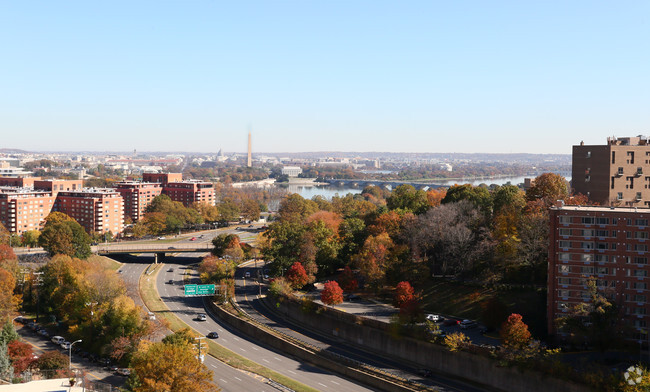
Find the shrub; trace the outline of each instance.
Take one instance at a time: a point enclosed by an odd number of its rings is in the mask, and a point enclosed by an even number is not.
[[[464,350],[468,348],[471,344],[471,340],[466,335],[461,332],[458,332],[450,334],[445,337],[444,344],[453,352]]]

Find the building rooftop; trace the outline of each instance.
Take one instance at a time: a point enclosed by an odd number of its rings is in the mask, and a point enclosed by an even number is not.
[[[599,212],[604,212],[627,213],[650,213],[650,208],[632,207],[620,207],[598,206],[587,206],[567,205],[562,206],[552,206],[551,209],[553,210],[566,211],[576,211]]]
[[[84,388],[75,386],[71,388],[68,378],[62,378],[60,379],[53,379],[34,381],[25,383],[5,385],[2,386],[2,391],[5,392],[82,392]]]

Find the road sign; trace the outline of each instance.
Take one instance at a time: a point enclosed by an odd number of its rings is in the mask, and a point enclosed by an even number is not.
[[[197,285],[195,284],[184,285],[184,292],[186,296],[199,295],[215,295],[215,284],[211,284]]]

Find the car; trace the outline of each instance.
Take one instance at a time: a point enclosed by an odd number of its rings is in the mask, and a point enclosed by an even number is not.
[[[33,322],[29,322],[27,325],[28,328],[32,330],[36,330],[39,327],[37,323]]]
[[[167,283],[168,284],[174,284],[174,280],[173,279],[169,279]]]
[[[157,237],[157,240],[165,240],[165,237],[164,236],[161,236]]]
[[[249,278],[251,277],[251,273],[248,271],[246,271],[244,275],[245,278]]]
[[[98,244],[98,242],[92,242],[91,245],[93,246],[97,246]]]
[[[195,241],[198,239],[195,237],[193,237],[189,240],[191,241]]]
[[[111,372],[117,372],[118,368],[119,370],[118,366],[110,364],[111,365],[106,366],[106,370],[107,370]]]
[[[174,272],[174,269],[173,268],[169,268],[167,272]]]
[[[156,320],[156,317],[154,313],[152,312],[148,312],[147,315],[149,320]]]
[[[455,326],[459,324],[460,322],[460,321],[456,319],[448,318],[449,319],[445,319],[442,323],[442,325],[447,326]]]
[[[21,324],[26,324],[31,321],[30,320],[22,316],[20,316],[16,318],[15,321]]]
[[[477,327],[478,324],[474,321],[466,319],[461,322],[460,323],[460,328],[463,329],[469,329]]]
[[[38,334],[46,338],[49,338],[50,335],[48,331],[44,329],[41,329],[37,331]]]
[[[202,234],[197,237],[199,238],[204,238],[204,235]]]
[[[199,321],[206,321],[207,319],[207,315],[202,313],[198,313],[200,314],[197,314],[196,320]]]
[[[174,250],[177,248],[173,247],[168,247],[168,250]]]
[[[64,338],[60,336],[54,336],[51,338],[51,342],[55,344],[59,345],[67,340]]]
[[[60,347],[66,350],[70,349],[71,343],[69,341],[65,341],[60,344]]]
[[[442,322],[444,319],[445,318],[441,316],[436,314],[427,314],[426,318],[428,321],[435,322],[435,323]]]
[[[252,224],[247,227],[249,228],[254,228],[254,224],[253,226]]]
[[[206,337],[211,339],[215,339],[219,337],[218,333],[216,332],[211,332],[207,334]]]
[[[347,294],[345,298],[348,301],[357,301],[361,299],[362,298],[358,295],[354,294]]]
[[[126,368],[119,368],[114,372],[117,374],[125,377],[130,375],[130,369]]]

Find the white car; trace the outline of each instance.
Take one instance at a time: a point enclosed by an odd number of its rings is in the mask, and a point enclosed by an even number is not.
[[[119,368],[116,370],[116,374],[123,376],[129,376],[130,374],[130,369],[126,368]]]
[[[64,342],[65,342],[65,338],[64,338],[60,336],[53,336],[51,339],[51,341],[55,344],[59,345]]]
[[[428,314],[426,317],[427,320],[437,323],[442,321],[445,319],[441,316],[436,314]]]
[[[71,343],[67,341],[65,341],[60,344],[61,348],[62,348],[66,350],[70,349]]]
[[[156,317],[154,313],[152,312],[148,312],[147,315],[148,315],[148,319],[152,320],[156,320]]]
[[[207,315],[202,313],[200,313],[198,314],[196,319],[199,321],[206,321],[207,319]]]

